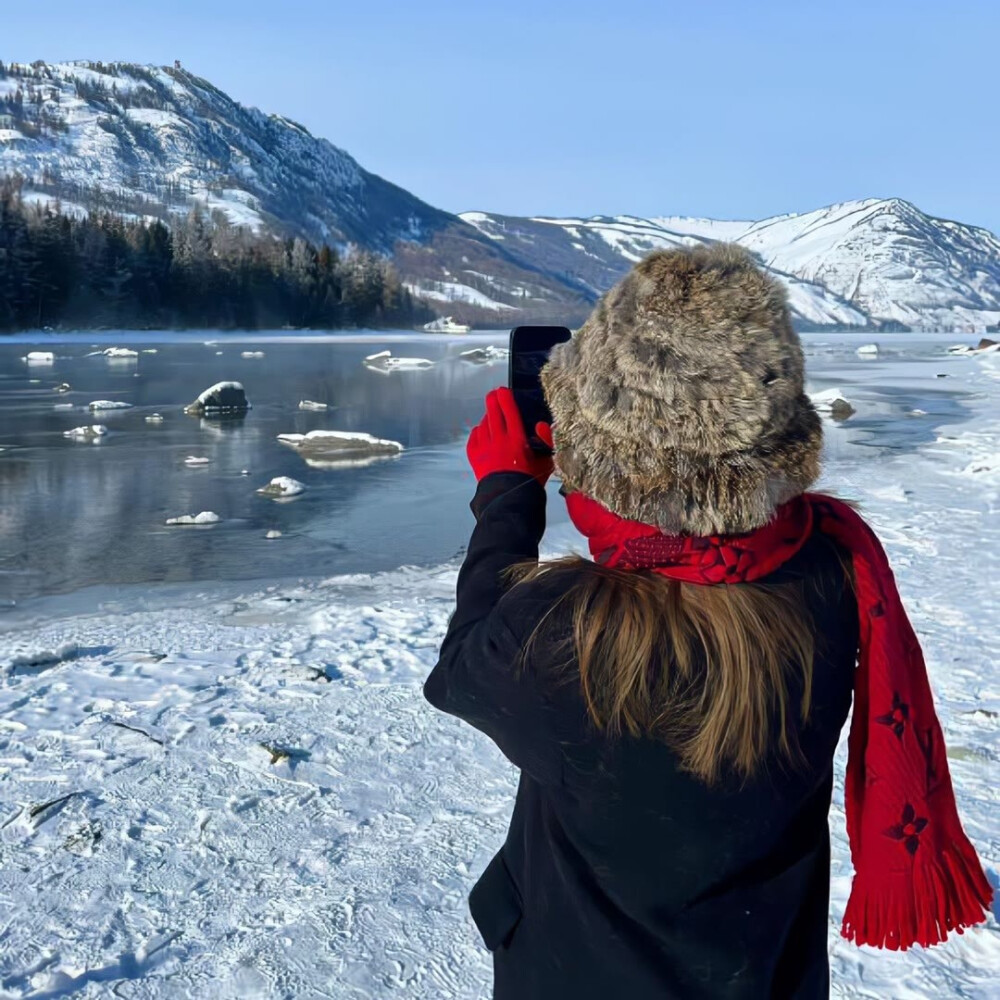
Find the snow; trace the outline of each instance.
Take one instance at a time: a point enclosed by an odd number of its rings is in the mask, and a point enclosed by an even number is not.
[[[99,399],[91,402],[88,407],[92,411],[104,411],[126,409],[131,408],[132,404],[122,401],[115,401]]]
[[[176,525],[206,525],[218,523],[222,520],[219,515],[210,511],[203,511],[195,515],[183,515],[176,517],[167,519],[165,523],[169,526]]]
[[[424,299],[451,303],[462,302],[494,310],[516,312],[518,308],[495,300],[476,289],[458,282],[450,281],[423,281],[419,283],[404,282],[404,287],[415,297]]]
[[[63,432],[63,436],[76,441],[95,444],[100,442],[103,437],[107,435],[107,426],[96,424],[77,427]]]
[[[306,488],[304,484],[292,478],[285,476],[279,476],[271,479],[267,485],[258,489],[256,493],[278,500],[291,498],[302,494]]]

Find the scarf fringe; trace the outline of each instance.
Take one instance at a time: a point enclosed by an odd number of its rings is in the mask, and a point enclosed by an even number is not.
[[[914,867],[910,873],[897,873],[888,880],[881,873],[857,874],[854,879],[841,930],[842,936],[858,944],[893,950],[905,950],[915,944],[926,947],[946,941],[950,932],[961,934],[967,928],[984,921],[994,893],[970,844],[954,843],[936,857]]]

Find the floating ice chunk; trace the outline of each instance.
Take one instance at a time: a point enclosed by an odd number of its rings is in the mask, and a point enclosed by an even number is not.
[[[217,356],[222,356],[224,352],[220,351],[216,351],[215,354]]]
[[[306,488],[304,484],[289,477],[282,476],[273,478],[266,486],[260,488],[256,492],[261,495],[276,499],[288,498],[300,495]]]
[[[70,403],[58,403],[54,405],[54,410],[63,411],[70,410],[74,409],[74,404]]]
[[[164,419],[162,415],[158,413],[154,413],[145,417],[145,422],[148,423],[155,424],[162,423]]]
[[[367,433],[329,430],[317,430],[304,434],[278,434],[278,441],[293,448],[310,464],[319,467],[333,467],[361,462],[367,463],[377,459],[396,456],[404,450],[400,442],[377,438]]]
[[[864,357],[871,357],[879,355],[879,349],[877,344],[866,344],[858,347],[856,351],[857,355]]]
[[[282,532],[276,529],[272,529],[267,531],[265,538],[269,540],[276,539],[282,537]]]
[[[71,386],[67,383],[62,383],[53,390],[58,393],[66,393],[71,391]]]
[[[369,356],[364,359],[363,364],[370,370],[385,374],[395,371],[427,369],[434,366],[434,362],[428,359],[412,357],[393,357],[388,349]]]
[[[90,443],[97,443],[108,433],[107,428],[103,425],[89,425],[82,426],[63,432],[63,436],[78,441]]]
[[[973,353],[973,348],[968,345],[962,344],[954,345],[948,348],[948,353],[955,355],[965,355]]]
[[[319,402],[308,400],[301,400],[298,405],[298,408],[302,410],[315,411],[325,411],[329,408],[327,403]]]
[[[498,347],[494,345],[488,345],[484,347],[479,347],[464,351],[459,354],[460,359],[470,362],[479,364],[509,359],[509,350],[506,348]]]
[[[157,354],[158,350],[154,348],[149,349],[143,349],[142,352],[144,354]]]
[[[95,400],[90,403],[88,408],[92,411],[104,411],[131,408],[132,404],[123,401]]]
[[[220,516],[213,512],[209,511],[203,511],[195,515],[183,515],[178,517],[166,519],[166,525],[207,525],[217,523],[221,521]]]
[[[818,412],[829,415],[835,420],[846,420],[857,411],[843,395],[839,388],[831,388],[810,394],[810,398]]]
[[[248,469],[242,469],[240,473],[241,476],[249,476],[249,473],[250,474]]]
[[[101,354],[110,359],[117,359],[121,360],[128,359],[134,359],[139,356],[139,352],[129,348],[121,347],[112,347],[104,350]]]
[[[55,360],[55,354],[51,352],[31,351],[21,359],[30,365],[35,364],[52,364]]]
[[[239,382],[231,381],[223,381],[215,384],[202,392],[197,399],[186,407],[184,412],[193,415],[222,414],[245,414],[250,407],[243,385]]]
[[[188,455],[184,460],[184,465],[192,467],[204,466],[210,464],[210,460],[208,457],[192,456]]]
[[[241,353],[241,358],[248,359],[260,359],[265,357],[265,353],[262,351],[245,351]]]

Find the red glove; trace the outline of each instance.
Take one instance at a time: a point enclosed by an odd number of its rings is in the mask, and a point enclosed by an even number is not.
[[[505,386],[490,391],[485,398],[486,414],[480,423],[472,429],[466,447],[467,456],[478,482],[493,472],[519,472],[532,475],[543,487],[553,471],[553,460],[551,456],[540,454],[531,448],[512,391]],[[534,429],[541,440],[551,447],[552,443],[551,429],[547,423],[539,422]]]

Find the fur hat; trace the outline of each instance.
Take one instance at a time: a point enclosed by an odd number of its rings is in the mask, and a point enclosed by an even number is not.
[[[789,316],[784,289],[760,269],[747,251],[736,245],[716,244],[651,253],[601,299],[594,311],[570,341],[556,346],[542,372],[542,384],[553,415],[555,462],[566,488],[584,492],[621,517],[656,525],[667,534],[743,534],[769,522],[777,506],[808,489],[818,476],[822,425],[803,387],[803,353]]]

